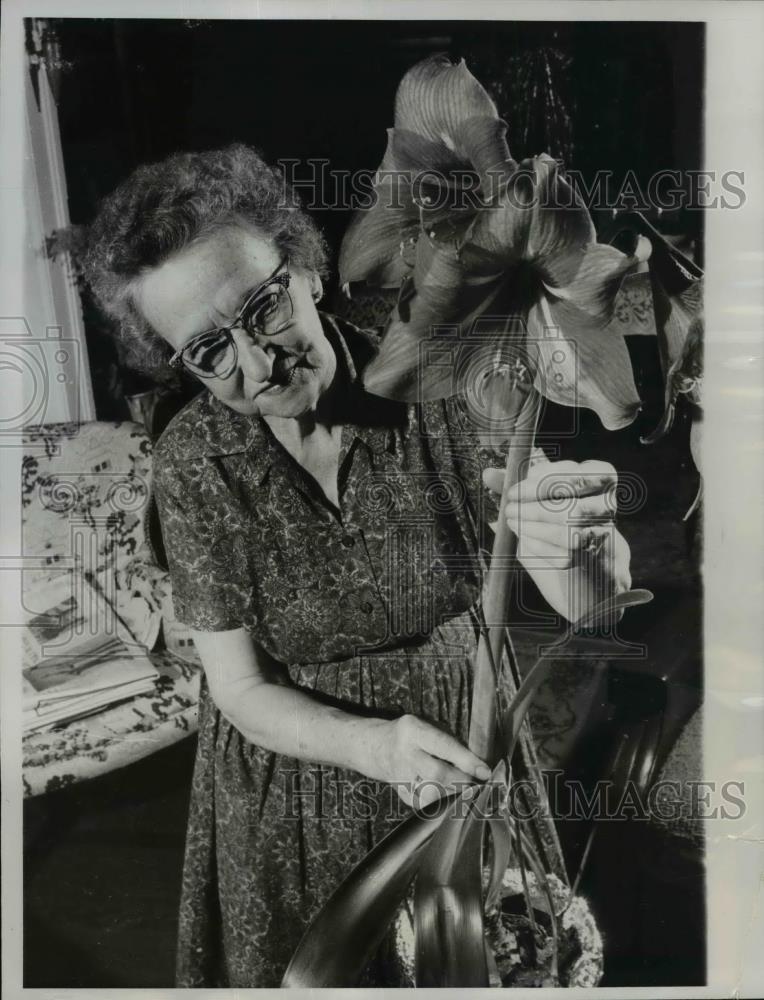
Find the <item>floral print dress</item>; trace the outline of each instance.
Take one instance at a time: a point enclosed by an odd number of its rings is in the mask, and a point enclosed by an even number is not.
[[[338,376],[347,381],[338,418],[343,424],[339,471],[340,509],[335,509],[309,475],[287,454],[260,418],[237,415],[205,391],[176,417],[157,444],[155,463],[155,491],[169,564],[177,619],[196,629],[216,631],[244,626],[266,651],[287,667],[292,682],[326,702],[352,712],[391,717],[414,712],[466,740],[471,690],[471,658],[477,641],[472,610],[481,589],[477,524],[497,514],[481,484],[481,469],[503,459],[481,448],[457,400],[409,406],[366,395],[358,375],[376,350],[374,336],[324,314],[324,329],[338,357]],[[351,868],[409,812],[392,789],[352,771],[296,760],[252,744],[218,711],[203,680],[199,714],[199,738],[190,809],[181,902],[176,983],[182,987],[277,987],[308,923]],[[402,980],[392,945],[386,940],[364,977],[365,985],[398,985]]]

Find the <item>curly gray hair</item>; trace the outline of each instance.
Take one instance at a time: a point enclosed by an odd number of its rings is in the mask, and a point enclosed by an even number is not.
[[[279,251],[297,265],[326,276],[328,252],[324,238],[278,170],[268,165],[254,149],[239,143],[218,150],[175,154],[160,162],[140,167],[102,202],[90,231],[82,269],[100,307],[117,323],[128,366],[163,382],[173,374],[167,363],[173,349],[153,331],[136,306],[133,296],[134,280],[175,252],[237,219],[247,221],[272,240]]]

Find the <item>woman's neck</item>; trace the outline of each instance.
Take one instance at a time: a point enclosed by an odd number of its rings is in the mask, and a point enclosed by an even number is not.
[[[332,411],[328,406],[299,418],[283,418],[268,416],[263,418],[278,441],[297,463],[312,476],[332,504],[339,509],[338,482],[339,458],[342,434],[342,425],[330,419]]]
[[[267,416],[263,418],[278,441],[293,455],[320,447],[322,443],[337,438],[341,435],[341,425],[318,419],[314,413],[310,419],[296,418],[282,418]]]

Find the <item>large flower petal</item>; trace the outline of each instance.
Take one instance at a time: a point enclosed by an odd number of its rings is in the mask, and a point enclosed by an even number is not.
[[[417,259],[412,277],[406,285],[383,338],[378,355],[365,370],[364,383],[369,392],[410,402],[447,397],[462,389],[461,381],[474,377],[466,357],[477,350],[495,354],[497,336],[506,336],[507,312],[504,306],[491,310],[504,286],[501,274],[479,279],[466,273],[461,260],[452,247],[439,244],[422,236],[417,246]]]
[[[414,133],[396,128],[390,131],[390,158],[395,172],[393,178],[398,187],[401,198],[407,199],[411,207],[406,211],[418,211],[422,229],[427,232],[442,223],[448,223],[448,229],[456,233],[464,229],[471,223],[475,211],[482,203],[482,195],[479,190],[479,179],[469,163],[460,159],[444,144],[426,139]]]
[[[417,63],[403,78],[396,94],[395,109],[395,126],[445,144],[461,159],[470,162],[483,179],[491,170],[511,159],[505,137],[506,125],[499,117],[494,103],[481,85],[469,71],[464,61],[454,64],[445,56],[437,55]]]
[[[599,325],[569,303],[554,302],[542,296],[528,314],[528,351],[537,358],[536,387],[545,397],[558,404],[566,406],[584,406],[595,411],[606,428],[611,430],[620,429],[633,421],[641,406],[634,381],[628,350],[621,335],[606,325]]]
[[[490,117],[475,117],[462,122],[454,132],[454,148],[468,156],[472,167],[480,179],[481,192],[486,200],[493,197],[497,189],[497,185],[506,169],[514,167],[505,138],[507,123],[501,119]]]
[[[691,455],[694,463],[698,471],[702,475],[703,470],[702,463],[702,411],[698,410],[694,417],[691,428],[689,443]]]
[[[583,248],[573,246],[558,250],[538,263],[551,298],[568,302],[598,321],[607,322],[612,318],[617,294],[625,276],[636,269],[649,253],[649,243],[643,239],[638,246],[638,253],[629,256],[606,244],[591,243]]]
[[[369,209],[356,213],[344,236],[340,252],[339,268],[341,284],[363,281],[383,287],[397,287],[411,270],[416,240],[421,230],[429,231],[447,221],[448,230],[467,227],[472,215],[454,209],[470,203],[470,196],[460,192],[459,181],[465,182],[465,187],[477,186],[467,181],[468,164],[459,160],[447,146],[404,130],[389,129],[387,149],[374,181],[374,201]]]
[[[433,139],[397,126],[389,131],[391,160],[390,165],[395,169],[408,172],[414,176],[430,172],[441,176],[444,182],[454,175],[470,168],[470,161],[461,157],[441,139]]]
[[[533,178],[535,195],[530,214],[526,251],[528,258],[542,261],[559,252],[576,248],[580,250],[596,241],[596,232],[588,210],[577,193],[566,179],[558,163],[546,154],[519,163],[518,173],[526,172]]]
[[[420,213],[412,198],[409,177],[394,166],[393,130],[388,130],[388,142],[384,158],[376,176],[374,187],[374,201],[369,209],[357,212],[344,235],[340,251],[339,272],[341,284],[364,281],[383,287],[397,287],[410,271],[414,245],[420,229]],[[405,253],[406,245],[410,243],[410,253]]]
[[[365,282],[380,287],[398,287],[411,270],[406,247],[413,249],[419,230],[418,221],[401,222],[400,214],[389,209],[376,205],[367,211],[357,214],[346,231],[340,251],[339,268],[340,283],[344,286],[354,282]]]
[[[504,177],[501,189],[497,194],[494,203],[479,210],[468,240],[468,247],[477,248],[498,258],[505,267],[513,265],[526,258],[526,250],[535,194],[532,177],[526,172],[513,172]]]
[[[513,169],[493,175],[501,179],[493,203],[480,211],[471,236],[474,244],[501,257],[509,263],[522,259],[543,269],[547,262],[562,257],[563,277],[575,274],[575,264],[587,247],[595,243],[595,230],[588,211],[561,172],[557,163],[545,153],[538,157],[523,161]]]

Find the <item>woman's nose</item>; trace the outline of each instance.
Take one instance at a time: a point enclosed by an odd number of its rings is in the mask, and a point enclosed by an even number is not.
[[[268,380],[272,373],[273,361],[271,354],[266,352],[257,342],[259,338],[251,336],[241,329],[233,329],[231,333],[235,341],[238,353],[238,364],[245,376],[256,382],[263,382]]]

